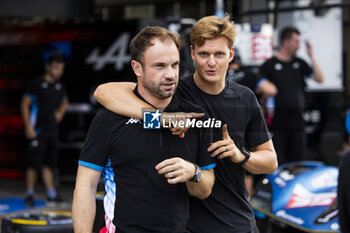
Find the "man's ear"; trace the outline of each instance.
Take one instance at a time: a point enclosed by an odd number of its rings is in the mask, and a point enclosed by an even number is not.
[[[142,71],[143,71],[141,63],[135,60],[132,60],[131,63],[132,68],[136,76],[138,77],[142,76]]]
[[[234,47],[232,47],[231,51],[230,49],[229,58],[229,62],[231,62],[232,61],[234,57],[235,51]]]

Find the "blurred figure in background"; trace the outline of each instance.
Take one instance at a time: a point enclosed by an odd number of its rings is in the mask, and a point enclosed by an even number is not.
[[[272,125],[273,139],[278,157],[279,165],[287,162],[303,160],[304,140],[304,122],[303,115],[305,107],[305,90],[306,84],[304,79],[308,77],[320,83],[324,82],[324,76],[320,67],[314,57],[312,47],[310,43],[306,41],[307,53],[311,60],[312,68],[302,59],[295,56],[300,46],[301,37],[299,32],[295,27],[289,26],[282,30],[280,38],[280,47],[278,53],[273,57],[268,60],[261,66],[260,71],[261,75],[276,85],[278,92],[275,98],[275,108],[274,117]]]
[[[238,50],[236,48],[234,58],[229,64],[227,75],[227,79],[234,81],[251,89],[256,95],[260,103],[263,103],[265,99],[271,96],[275,96],[277,93],[277,89],[275,85],[271,82],[265,78],[261,77],[249,70],[249,68],[243,66],[241,60]]]
[[[61,121],[66,111],[68,100],[65,88],[59,81],[64,72],[65,62],[64,58],[61,54],[55,53],[47,60],[45,67],[45,72],[42,76],[30,81],[23,96],[21,104],[21,109],[25,130],[25,135],[28,140],[28,151],[27,162],[26,179],[27,191],[25,200],[25,204],[29,206],[34,206],[34,190],[38,175],[38,171],[41,171],[43,181],[46,187],[47,201],[52,202],[58,202],[62,201],[55,188],[54,175],[54,171],[56,167],[58,150],[57,146],[58,134],[58,125]]]

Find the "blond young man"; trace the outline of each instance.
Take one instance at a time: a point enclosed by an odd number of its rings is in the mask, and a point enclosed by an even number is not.
[[[190,38],[192,59],[196,64],[196,70],[194,75],[180,79],[179,86],[175,95],[179,95],[201,106],[208,112],[210,117],[221,120],[224,124],[223,130],[214,131],[214,141],[208,149],[216,160],[217,166],[214,170],[216,175],[215,182],[211,195],[206,200],[197,200],[193,198],[190,201],[190,218],[186,228],[191,232],[211,233],[216,232],[224,233],[229,232],[258,232],[252,209],[247,198],[247,192],[244,180],[245,170],[254,174],[273,173],[277,167],[276,154],[257,101],[252,91],[236,83],[225,79],[229,63],[234,58],[234,50],[233,45],[236,35],[235,27],[226,15],[223,19],[215,16],[210,16],[200,19],[193,27]],[[100,86],[95,93],[97,100],[111,110],[141,119],[141,108],[149,107],[130,93],[130,89],[134,88],[135,84],[111,83]]]

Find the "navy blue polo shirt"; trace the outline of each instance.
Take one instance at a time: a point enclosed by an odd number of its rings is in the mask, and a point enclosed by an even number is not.
[[[58,81],[52,83],[45,81],[41,76],[30,81],[27,86],[24,96],[28,97],[32,99],[30,115],[30,122],[32,126],[36,129],[37,133],[43,132],[58,132],[58,123],[55,117],[55,112],[59,107],[62,102],[67,98],[67,94],[64,85]]]
[[[272,57],[263,64],[260,68],[261,75],[269,80],[277,87],[278,91],[277,95],[275,97],[275,109],[273,123],[273,127],[289,129],[290,130],[303,130],[304,126],[303,113],[306,105],[305,92],[306,83],[305,78],[312,77],[313,71],[309,65],[302,59],[295,57],[289,62],[280,61],[277,57]]]
[[[186,232],[186,225],[189,214],[188,192],[185,183],[169,184],[163,174],[159,175],[155,167],[159,163],[168,158],[179,157],[197,164],[203,169],[209,169],[215,167],[214,159],[210,157],[207,149],[212,139],[211,130],[202,129],[195,129],[187,131],[185,139],[172,135],[170,129],[158,129],[152,130],[144,129],[141,121],[136,119],[124,117],[102,108],[93,120],[80,156],[79,164],[104,172],[106,195],[104,201],[106,216],[106,225],[111,232],[160,232],[165,233]],[[176,96],[175,95],[165,111],[170,112],[205,112],[200,108]]]

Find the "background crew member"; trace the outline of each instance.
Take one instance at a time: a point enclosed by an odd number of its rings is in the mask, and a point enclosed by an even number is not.
[[[206,149],[211,139],[210,130],[195,129],[188,133],[188,140],[184,140],[171,134],[171,132],[163,128],[152,130],[143,129],[143,125],[140,120],[124,117],[103,109],[97,115],[93,121],[89,131],[80,157],[73,203],[73,220],[75,232],[82,233],[91,232],[95,213],[95,194],[101,172],[104,172],[106,196],[104,200],[106,227],[108,232],[184,232],[188,218],[188,194],[201,199],[207,198],[211,191],[214,181],[214,173],[212,168],[216,165]],[[179,50],[178,37],[170,31],[160,27],[146,27],[133,38],[130,44],[130,49],[132,60],[131,64],[138,81],[138,85],[134,91],[137,96],[154,107],[171,111],[204,111],[198,107],[174,95],[178,82],[179,62]],[[152,113],[154,120],[159,119],[159,112]]]
[[[234,81],[251,89],[256,95],[260,103],[263,103],[265,99],[271,96],[275,96],[277,93],[277,89],[275,85],[265,78],[259,76],[251,71],[250,71],[248,67],[243,67],[240,57],[236,49],[233,60],[229,64],[227,75],[227,79]]]
[[[245,170],[254,174],[273,173],[277,167],[277,160],[273,145],[254,93],[248,88],[231,81],[226,80],[226,75],[229,63],[234,57],[234,50],[233,45],[236,35],[236,29],[227,14],[223,19],[215,16],[208,16],[199,20],[192,29],[190,37],[191,43],[191,56],[196,65],[196,70],[194,74],[180,79],[179,87],[177,93],[203,107],[208,112],[209,116],[227,123],[227,130],[224,126],[223,131],[218,130],[214,132],[214,141],[208,149],[213,157],[216,157],[215,182],[212,193],[207,199],[201,201],[191,197],[190,204],[190,217],[187,228],[192,232],[210,233],[215,232],[225,233],[230,232],[258,232],[253,212],[247,197],[247,192],[244,180]],[[141,118],[140,109],[148,106],[130,93],[135,84],[125,84],[111,83],[99,86],[95,93],[97,100],[112,110],[117,112],[135,117]],[[183,140],[187,140],[187,135],[190,129]]]
[[[293,161],[299,161],[303,159],[304,141],[304,123],[303,116],[305,105],[305,90],[306,84],[304,78],[309,77],[318,82],[324,82],[324,77],[323,72],[314,58],[312,48],[310,43],[306,41],[307,52],[313,65],[313,69],[301,58],[295,57],[299,48],[301,39],[299,30],[291,26],[283,29],[281,33],[280,42],[280,47],[278,52],[275,56],[268,60],[261,66],[260,71],[261,75],[274,83],[278,90],[275,100],[275,109],[272,127],[274,144],[278,155],[278,159],[280,164]]]
[[[34,189],[38,174],[37,173],[40,169],[42,173],[42,178],[46,187],[47,195],[47,200],[51,202],[58,202],[63,201],[58,195],[55,188],[54,175],[54,171],[56,168],[58,148],[57,149],[58,131],[58,124],[62,119],[66,111],[68,100],[64,86],[59,80],[63,74],[65,65],[64,57],[60,54],[53,54],[47,61],[45,68],[45,72],[43,76],[30,81],[22,99],[21,106],[21,110],[25,128],[25,135],[29,142],[28,151],[28,165],[26,175],[27,195],[25,199],[26,206],[35,206],[34,197]]]

